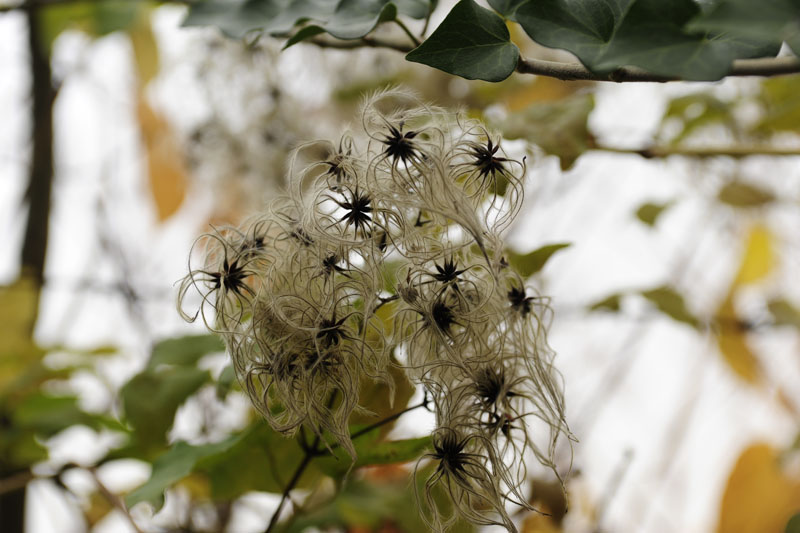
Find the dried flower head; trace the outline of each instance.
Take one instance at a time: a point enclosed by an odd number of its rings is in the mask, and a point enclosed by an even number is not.
[[[557,438],[569,434],[564,417],[562,388],[546,340],[548,309],[545,300],[530,294],[523,281],[504,259],[502,232],[520,208],[525,163],[504,152],[498,139],[477,122],[426,104],[408,93],[391,89],[368,97],[360,115],[363,132],[346,132],[338,143],[320,142],[302,145],[291,159],[289,193],[275,200],[264,213],[240,229],[216,230],[200,239],[205,257],[203,268],[192,269],[180,284],[179,307],[187,305],[193,288],[200,294],[202,320],[225,339],[237,376],[256,408],[275,430],[291,436],[302,427],[335,442],[356,458],[348,427],[352,414],[369,410],[358,402],[363,383],[376,380],[394,386],[390,371],[399,363],[409,378],[429,393],[439,424],[432,438],[433,451],[423,458],[435,465],[419,496],[424,518],[435,531],[445,530],[457,515],[476,524],[496,524],[515,532],[505,504],[530,508],[522,494],[526,475],[523,455],[531,450],[542,464],[556,471],[554,456]],[[454,515],[439,510],[433,495],[440,490],[450,500]],[[549,434],[535,434],[528,428],[534,423],[549,430]]]

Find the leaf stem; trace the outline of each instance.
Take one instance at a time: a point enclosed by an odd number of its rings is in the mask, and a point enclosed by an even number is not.
[[[404,31],[414,44],[415,48],[416,47],[420,46],[421,42],[410,30],[400,19],[395,18],[394,21]]]
[[[269,523],[264,533],[271,533],[277,523],[281,511],[286,501],[289,497],[290,491],[294,489],[308,466],[315,457],[327,455],[332,450],[338,446],[338,443],[334,443],[329,446],[320,448],[321,435],[317,434],[311,446],[304,446],[304,455],[282,493],[280,502],[272,515]],[[427,396],[419,403],[391,415],[355,432],[350,435],[351,441],[375,429],[395,420],[404,414],[416,409],[427,406],[429,403]],[[331,397],[332,401],[335,397],[335,392]],[[330,401],[329,406],[334,402]]]

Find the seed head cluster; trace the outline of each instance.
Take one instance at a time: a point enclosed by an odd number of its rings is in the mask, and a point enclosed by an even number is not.
[[[517,531],[506,509],[509,503],[531,509],[523,490],[529,454],[555,472],[554,455],[557,438],[570,435],[565,421],[561,386],[545,337],[548,307],[505,261],[501,234],[520,209],[525,164],[506,155],[499,139],[474,120],[426,104],[405,92],[390,90],[368,97],[361,112],[361,132],[346,133],[338,143],[317,142],[298,147],[291,164],[288,193],[242,227],[215,230],[197,240],[205,259],[202,268],[192,268],[180,284],[179,310],[189,321],[199,317],[226,341],[238,379],[257,409],[274,429],[290,437],[303,426],[356,457],[348,426],[351,415],[369,411],[359,404],[359,390],[368,382],[383,382],[393,390],[392,368],[400,368],[427,395],[437,420],[430,451],[417,465],[414,473],[431,472],[426,481],[415,484],[422,515],[433,531],[444,531],[460,517],[476,524],[495,524]],[[195,315],[183,311],[198,291],[202,301]],[[442,507],[436,494],[445,494],[451,503]]]

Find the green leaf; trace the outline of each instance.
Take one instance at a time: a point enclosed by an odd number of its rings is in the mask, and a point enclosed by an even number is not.
[[[467,79],[478,79],[495,82],[504,80],[515,70],[519,56],[519,50],[510,40],[509,32],[502,18],[490,11],[477,5],[473,0],[461,0],[453,8],[444,20],[428,38],[419,46],[406,55],[407,60],[424,64]]]
[[[175,443],[169,450],[154,461],[151,475],[147,482],[130,493],[125,500],[127,506],[131,507],[141,502],[148,502],[158,510],[163,504],[165,491],[173,485],[193,472],[198,462],[202,459],[225,453],[239,441],[242,435],[236,435],[218,443],[195,446],[182,441]]]
[[[607,311],[618,312],[620,309],[620,302],[622,295],[618,293],[617,294],[613,294],[605,298],[590,305],[589,308],[590,311]]]
[[[528,277],[540,271],[551,257],[557,252],[570,246],[572,243],[557,243],[543,246],[527,254],[519,254],[512,251],[507,251],[507,257],[509,264],[519,272],[524,277]]]
[[[598,74],[608,74],[623,66],[636,66],[658,75],[677,77],[689,80],[717,80],[729,73],[733,59],[775,55],[778,50],[774,39],[756,40],[726,34],[713,36],[685,31],[684,26],[699,13],[699,5],[691,0],[526,0],[521,2],[504,0],[489,0],[492,6],[519,23],[531,38],[544,46],[566,49],[575,54],[587,68]]]
[[[773,201],[775,198],[771,192],[756,186],[739,181],[734,181],[723,186],[718,193],[718,200],[726,204],[736,207],[746,208],[762,206]]]
[[[227,365],[222,371],[217,379],[216,390],[216,395],[219,400],[224,400],[236,384],[236,379],[234,367],[231,365]]]
[[[759,98],[764,108],[762,118],[755,126],[753,133],[763,135],[773,134],[777,131],[787,131],[796,132],[800,131],[800,75],[777,77],[762,81],[760,85],[761,91]]]
[[[721,0],[712,4],[711,8],[694,19],[688,25],[689,30],[729,34],[747,38],[774,42],[778,44],[782,41],[786,41],[795,53],[800,55],[800,3],[796,0]]]
[[[791,517],[788,521],[786,525],[785,532],[783,533],[800,533],[800,511]]]
[[[204,457],[198,464],[196,470],[207,474],[211,484],[211,494],[214,499],[231,500],[249,491],[260,491],[280,493],[303,459],[304,453],[294,438],[287,438],[276,432],[265,422],[259,419],[250,424],[236,441],[225,452]],[[297,485],[298,489],[310,487],[319,480],[321,474],[312,462],[305,470]]]
[[[795,307],[785,299],[780,298],[773,300],[767,303],[769,311],[773,316],[775,325],[782,326],[789,325],[800,329],[800,310]]]
[[[191,367],[162,367],[159,371],[147,370],[135,376],[121,388],[121,397],[127,422],[133,427],[135,439],[146,452],[156,448],[165,442],[166,434],[172,425],[177,408],[204,384],[210,381],[210,374],[206,371]]]
[[[116,426],[113,422],[103,417],[87,413],[80,409],[77,402],[77,398],[73,396],[52,396],[39,392],[25,398],[21,404],[17,405],[13,412],[13,423],[21,427],[28,428],[45,437],[49,437],[73,425],[84,425],[96,429],[107,425]]]
[[[188,336],[160,341],[153,349],[148,365],[148,369],[155,369],[162,365],[194,366],[203,356],[212,353],[225,351],[225,345],[217,335],[200,335],[198,336]]]
[[[652,203],[648,202],[640,206],[635,213],[637,218],[645,224],[651,227],[654,226],[659,216],[668,208],[672,205],[672,202],[658,203]]]
[[[282,48],[284,50],[298,43],[316,36],[325,32],[324,28],[314,25],[310,25],[304,27],[296,32],[292,37],[288,39]]]
[[[678,119],[682,124],[682,128],[668,140],[669,144],[677,144],[694,134],[703,135],[705,127],[721,124],[732,131],[737,131],[739,125],[732,114],[733,106],[729,103],[721,100],[709,92],[699,92],[674,98],[670,101],[662,120],[662,127]]]
[[[559,157],[562,170],[568,170],[581,154],[593,146],[594,140],[588,128],[588,118],[594,107],[594,99],[592,94],[577,94],[556,101],[533,104],[522,110],[511,113],[501,122],[491,125],[501,131],[504,138],[510,139],[523,138],[540,147],[547,153]]]
[[[240,38],[252,31],[260,31],[272,35],[287,35],[298,24],[310,21],[314,29],[300,30],[303,34],[290,40],[289,46],[322,30],[339,39],[358,39],[368,34],[381,22],[394,19],[398,13],[415,18],[424,18],[428,10],[428,4],[419,0],[400,0],[393,2],[386,0],[208,0],[192,4],[184,21],[183,26],[197,26],[208,25],[217,26],[227,35]]]
[[[356,449],[357,458],[354,465],[349,456],[341,448],[337,448],[334,456],[327,456],[315,460],[316,465],[325,473],[333,477],[340,477],[348,472],[351,468],[409,462],[419,457],[431,446],[431,436],[393,441],[374,442],[379,432],[375,431],[354,440],[354,445]]]
[[[37,10],[42,30],[43,47],[48,51],[60,33],[67,29],[74,28],[82,31],[93,37],[98,37],[117,31],[125,30],[134,24],[137,19],[146,15],[150,8],[146,2],[132,2],[128,0],[80,0],[73,2],[65,2],[51,3]]]
[[[700,323],[687,309],[683,298],[680,294],[670,287],[661,287],[651,290],[641,292],[643,296],[656,306],[658,310],[675,320],[689,325],[696,328]]]

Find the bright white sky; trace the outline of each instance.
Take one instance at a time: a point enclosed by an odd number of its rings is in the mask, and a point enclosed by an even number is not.
[[[641,289],[672,283],[686,290],[689,307],[701,313],[711,311],[731,281],[741,252],[741,222],[725,211],[708,209],[721,177],[731,170],[731,162],[646,161],[635,156],[589,153],[568,172],[560,172],[556,159],[544,157],[532,163],[524,213],[508,239],[521,252],[552,242],[574,243],[550,262],[538,282],[557,311],[550,339],[566,383],[569,420],[580,441],[576,448],[575,509],[581,509],[583,497],[602,502],[622,464],[624,477],[605,511],[603,525],[608,531],[705,532],[715,528],[721,491],[731,467],[743,447],[759,438],[784,446],[794,438],[792,421],[775,407],[774,390],[750,390],[740,384],[717,355],[715,341],[649,312],[646,304],[634,297],[625,300],[623,318],[583,313],[583,307],[618,290]],[[135,120],[129,45],[123,37],[113,35],[93,42],[72,31],[58,40],[54,61],[56,72],[69,72],[56,109],[57,179],[48,268],[49,285],[37,334],[42,342],[88,347],[112,343],[125,347],[121,356],[100,368],[107,378],[120,385],[144,364],[146,347],[151,340],[198,328],[185,325],[175,313],[173,282],[185,273],[188,248],[206,220],[214,199],[207,190],[194,189],[180,212],[165,224],[157,224],[143,175]],[[15,13],[0,15],[0,209],[0,281],[9,282],[16,277],[23,218],[20,204],[27,162],[26,60],[24,19]],[[651,140],[668,97],[706,87],[699,84],[608,84],[598,87],[590,128],[605,144],[640,148]],[[155,20],[167,70],[151,87],[152,95],[179,123],[191,123],[204,105],[181,61],[191,55],[196,30],[179,29],[180,11],[162,9]],[[120,268],[96,249],[98,226],[121,243],[126,263],[134,267],[130,281],[155,297],[144,306],[145,324],[135,324],[121,298],[100,291],[77,296],[69,287],[88,278],[103,284],[117,280]],[[330,60],[318,50],[297,46],[280,55],[279,69],[287,89],[303,95],[309,110],[324,105],[334,83],[325,67]],[[38,482],[30,488],[31,531],[83,531],[77,513],[54,489]],[[771,376],[787,385],[799,383],[797,335],[784,334],[754,338]],[[797,301],[800,295],[796,274],[799,263],[797,235],[786,229],[799,227],[796,206],[778,209],[767,219],[793,247],[781,257],[781,270],[770,283]],[[796,164],[755,158],[739,168],[742,175],[765,180],[796,199],[800,190],[800,170]],[[53,441],[56,460],[87,461],[109,443],[79,428]],[[238,510],[235,532],[257,531],[274,501],[255,494]],[[678,200],[653,230],[637,222],[631,214],[645,201]],[[139,464],[131,463],[102,471],[108,485],[121,490],[148,476]],[[88,408],[101,408],[111,400],[94,378],[86,375],[74,380]],[[189,436],[196,427],[197,405],[182,409],[175,436]],[[729,80],[716,86],[721,95],[753,90],[753,80]],[[117,514],[104,521],[96,531],[119,532],[131,529]],[[423,431],[429,421],[408,418],[395,431]],[[102,194],[107,212],[97,215],[97,195]],[[683,276],[673,277],[677,262],[686,262]],[[584,531],[585,524],[573,519],[570,531]],[[89,480],[75,477],[74,486],[90,488]],[[242,400],[232,400],[231,412],[242,412]],[[622,372],[620,383],[611,391],[607,383]]]

